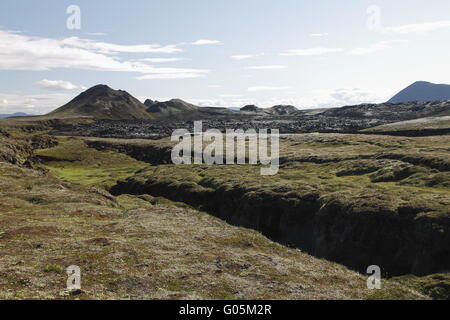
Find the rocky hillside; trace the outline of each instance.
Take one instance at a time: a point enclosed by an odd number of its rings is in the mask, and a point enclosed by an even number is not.
[[[179,99],[174,99],[164,102],[157,102],[147,99],[145,103],[148,107],[147,111],[153,113],[159,118],[167,118],[179,120],[228,119],[228,120],[235,119],[261,117],[265,117],[269,118],[275,116],[296,116],[302,114],[299,110],[293,106],[287,105],[279,105],[268,108],[262,108],[252,105],[248,105],[241,108],[240,111],[227,108],[207,107],[199,107]]]
[[[403,121],[426,117],[450,115],[450,101],[433,101],[431,102],[420,102],[398,103],[365,104],[329,109],[322,113],[323,116],[346,118],[351,119],[380,119],[391,122]]]
[[[157,120],[166,121],[174,121],[172,120],[183,121],[201,120],[212,119],[229,119],[240,118],[243,116],[239,111],[231,110],[226,108],[206,107],[202,107],[194,105],[180,99],[173,99],[168,101],[162,102],[153,101],[147,98],[146,103],[148,107],[147,111],[154,115]]]
[[[76,97],[71,101],[65,105],[48,114],[47,117],[58,118],[87,117],[97,119],[122,120],[145,119],[151,119],[152,115],[146,111],[147,107],[138,100],[125,91],[119,90],[114,90],[105,85],[97,85],[87,90]]]
[[[450,100],[450,85],[444,84],[435,84],[428,82],[422,81],[418,81],[409,86],[401,91],[389,100],[390,103],[401,103],[418,101],[422,102],[437,101],[446,100]]]
[[[0,130],[0,161],[9,163],[23,167],[31,167],[34,161],[34,150],[55,146],[57,144],[56,139],[50,136],[44,135],[38,132],[35,132],[31,134],[27,133],[28,128],[21,128],[21,129],[5,126],[5,122],[0,122],[1,125]]]
[[[146,104],[148,107],[147,111],[153,113],[157,113],[165,116],[169,116],[186,113],[192,113],[198,111],[199,107],[195,106],[180,99],[174,99],[164,102],[156,102],[150,103],[149,100],[146,100]]]

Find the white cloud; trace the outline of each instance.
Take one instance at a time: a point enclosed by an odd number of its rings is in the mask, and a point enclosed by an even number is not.
[[[335,53],[344,51],[344,49],[340,48],[333,48],[317,47],[319,48],[298,49],[296,49],[288,50],[279,54],[282,56],[315,56],[322,55],[330,53]]]
[[[243,95],[235,94],[223,94],[219,95],[220,97],[229,98],[237,97],[241,97]]]
[[[183,79],[196,78],[203,77],[206,75],[205,74],[189,72],[183,73],[178,72],[176,73],[164,73],[152,74],[148,74],[141,76],[136,77],[136,79],[141,80],[163,79]]]
[[[249,59],[254,57],[254,55],[234,55],[230,57],[231,59],[236,60],[240,60]]]
[[[202,45],[206,45],[219,44],[222,42],[218,40],[197,40],[197,41],[190,43],[193,45],[198,45],[196,46]]]
[[[242,60],[249,59],[257,57],[264,55],[264,53],[260,53],[258,54],[250,54],[234,55],[230,57],[230,58],[234,60]]]
[[[288,86],[252,86],[247,89],[247,91],[252,92],[270,91],[285,90],[292,88]]]
[[[219,85],[208,85],[208,88],[220,88],[223,86]]]
[[[340,89],[335,89],[330,92],[328,92],[328,96],[335,100],[334,104],[339,106],[347,104],[373,103],[377,103],[384,102],[389,98],[390,94],[385,91],[387,90],[375,90],[373,89],[365,90],[358,88],[338,88]]]
[[[393,40],[391,41],[383,41],[376,43],[373,44],[367,47],[356,48],[349,50],[348,54],[353,55],[363,55],[370,54],[372,53],[381,51],[392,48],[392,44],[400,43],[404,43],[408,41],[400,40]]]
[[[426,23],[410,24],[403,25],[391,27],[383,27],[378,30],[381,32],[388,33],[407,34],[414,33],[419,34],[423,34],[434,31],[442,29],[450,29],[450,20],[442,20],[444,21],[439,21]]]
[[[318,47],[320,48],[298,49],[288,50],[279,54],[282,56],[317,56],[332,53],[344,52],[346,50],[342,48],[330,48]],[[408,41],[402,40],[390,40],[388,41],[383,41],[376,43],[372,44],[368,47],[361,47],[348,50],[348,54],[355,55],[363,55],[372,53],[380,51],[391,48],[393,44],[400,43],[404,43]]]
[[[184,50],[176,47],[176,45],[171,45],[163,46],[151,44],[133,45],[120,45],[102,42],[98,42],[93,40],[87,39],[83,39],[76,37],[70,37],[62,40],[62,44],[70,46],[98,52],[106,54],[115,53],[174,53],[179,52]]]
[[[327,108],[336,107],[340,107],[348,105],[354,105],[364,103],[381,103],[387,101],[394,93],[392,89],[380,88],[372,88],[368,89],[354,88],[337,88],[317,90],[306,92],[288,92],[291,94],[296,94],[296,96],[292,96],[286,97],[285,93],[280,94],[276,91],[272,92],[277,94],[269,98],[259,99],[253,99],[253,104],[257,105],[264,108],[279,104],[292,105],[302,109]],[[263,90],[248,90],[251,92],[265,91]],[[282,90],[288,89],[288,87],[279,88],[277,89]]]
[[[138,61],[148,62],[153,63],[159,63],[174,62],[186,60],[185,58],[145,58],[143,59],[139,59]]]
[[[40,88],[54,91],[67,90],[81,89],[84,87],[75,85],[70,82],[61,80],[52,80],[44,79],[39,81],[34,84],[35,86]]]
[[[256,99],[247,98],[229,97],[230,98],[223,97],[222,99],[218,99],[210,98],[212,99],[198,98],[184,98],[182,99],[197,106],[208,107],[219,107],[223,108],[234,107],[239,106],[240,107],[251,104],[256,104],[260,101]]]
[[[327,33],[313,33],[309,35],[311,36],[309,37],[322,37],[330,35]]]
[[[0,103],[0,113],[6,113],[8,114],[18,112],[24,112],[30,114],[44,114],[49,112],[65,104],[74,98],[74,94],[55,93],[35,95],[8,94],[4,93],[0,93],[0,102],[3,101],[3,103]]]
[[[108,34],[101,32],[86,32],[87,35],[100,36],[105,36]]]
[[[265,65],[261,66],[255,66],[249,67],[246,69],[259,70],[273,70],[286,69],[287,67],[288,66],[280,65]]]
[[[333,89],[314,90],[310,92],[306,92],[302,94],[301,98],[296,99],[296,105],[306,109],[317,108],[321,108],[340,107],[348,105],[355,105],[363,103],[381,103],[387,101],[394,93],[392,89],[378,88],[369,89],[353,88],[337,88]]]
[[[10,31],[0,30],[0,70],[28,70],[45,71],[60,68],[104,71],[129,72],[146,74],[155,77],[159,76],[168,78],[169,73],[172,78],[177,78],[174,74],[179,74],[178,78],[184,77],[188,74],[200,76],[209,72],[209,70],[176,68],[157,68],[143,62],[138,62],[130,60],[122,60],[115,54],[122,52],[170,52],[174,46],[143,45],[131,46],[126,46],[110,44],[75,38],[61,39],[63,40],[27,36]]]
[[[320,90],[316,90],[308,92],[292,92],[300,95],[297,97],[286,97],[286,92],[281,92],[273,91],[274,95],[270,97],[258,98],[257,95],[259,90],[253,91],[256,97],[238,97],[202,98],[188,98],[184,97],[183,100],[193,104],[201,106],[222,107],[241,107],[245,105],[256,105],[263,108],[266,108],[282,104],[295,106],[300,109],[328,108],[365,103],[380,103],[388,100],[394,93],[391,89],[376,88],[368,89],[353,88],[336,88]],[[168,98],[156,99],[162,101],[168,100]],[[288,87],[276,87],[283,90]]]

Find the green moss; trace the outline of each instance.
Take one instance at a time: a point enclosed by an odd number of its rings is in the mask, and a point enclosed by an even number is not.
[[[436,300],[450,300],[450,274],[436,274],[431,276],[420,277],[412,275],[408,275],[392,278],[392,280],[400,283],[411,288],[420,292]]]
[[[60,273],[64,272],[65,268],[59,265],[51,264],[47,265],[43,268],[44,272],[51,272]]]
[[[87,186],[109,186],[119,179],[145,182],[150,179],[195,191],[205,197],[213,190],[244,191],[257,199],[262,195],[286,199],[287,205],[304,196],[320,196],[325,201],[336,199],[362,213],[367,208],[391,208],[406,207],[421,208],[429,214],[448,216],[448,189],[427,185],[420,171],[402,180],[376,183],[371,181],[366,167],[387,167],[391,160],[382,157],[386,148],[405,151],[416,155],[425,154],[430,158],[436,153],[448,152],[448,141],[438,138],[406,140],[346,135],[302,135],[286,139],[282,145],[283,166],[277,176],[261,177],[258,166],[182,166],[164,165],[152,167],[122,155],[90,149],[76,139],[62,138],[58,147],[37,152],[54,175],[46,175],[38,171],[0,163],[2,182],[0,222],[3,255],[0,264],[4,277],[0,278],[1,298],[36,298],[51,299],[60,298],[61,282],[67,279],[62,266],[67,263],[81,265],[83,272],[83,289],[88,297],[98,299],[164,299],[169,298],[236,299],[424,299],[412,287],[386,280],[381,291],[367,292],[364,277],[343,267],[273,242],[254,231],[233,227],[220,220],[196,211],[173,207],[178,204],[160,197],[123,195],[115,198]],[[439,283],[422,286],[430,296],[441,297],[445,288],[439,279]],[[441,184],[446,182],[445,172],[437,170],[434,174],[440,177]],[[54,176],[62,176],[78,184],[62,181]],[[23,279],[37,285],[31,291]],[[419,184],[403,184],[414,178]],[[251,266],[247,270],[238,267],[247,264]],[[344,169],[348,175],[339,175]]]
[[[227,291],[221,291],[223,292],[219,292],[215,298],[219,300],[235,300],[239,299],[232,293]]]
[[[367,300],[409,300],[408,295],[405,290],[371,290],[374,292],[370,293],[366,299]]]
[[[167,290],[177,292],[182,290],[183,286],[182,282],[178,280],[172,280],[163,286],[167,289]]]
[[[147,165],[128,156],[113,152],[104,152],[89,148],[86,145],[81,139],[71,138],[59,138],[59,143],[56,147],[48,149],[37,150],[36,154],[41,157],[44,161],[43,167],[49,170],[58,177],[68,181],[87,186],[96,186],[106,188],[110,188],[120,180],[132,176],[138,171],[146,167]]]

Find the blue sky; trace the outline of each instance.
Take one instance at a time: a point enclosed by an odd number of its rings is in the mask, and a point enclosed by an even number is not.
[[[193,1],[171,0],[135,0],[131,1],[105,0],[76,1],[50,0],[37,1],[1,0],[0,5],[0,113],[22,111],[35,114],[47,112],[65,103],[88,87],[101,83],[125,90],[142,100],[149,98],[160,100],[179,98],[202,105],[235,107],[251,103],[266,107],[277,104],[292,104],[300,108],[330,107],[367,102],[382,102],[401,89],[417,80],[450,84],[450,65],[448,61],[450,50],[450,2],[446,0],[381,0],[377,1],[337,0],[308,1],[300,0],[197,0]],[[67,7],[77,5],[81,11],[81,29],[67,29]]]

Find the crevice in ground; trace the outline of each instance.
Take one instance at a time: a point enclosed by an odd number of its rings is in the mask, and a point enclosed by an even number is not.
[[[145,181],[136,180],[131,178],[120,182],[109,190],[114,195],[129,194],[136,195],[145,194],[185,203],[222,219],[233,225],[254,229],[273,240],[289,247],[295,247],[314,256],[343,264],[354,270],[364,273],[369,265],[380,265],[386,276],[393,276],[407,274],[425,275],[444,271],[442,266],[450,267],[450,258],[446,244],[450,243],[447,234],[436,233],[436,221],[426,216],[417,217],[414,208],[401,207],[398,213],[385,211],[376,212],[364,211],[360,212],[336,199],[325,199],[316,193],[305,194],[300,197],[236,188],[202,188],[189,184],[178,184],[168,181],[159,181],[152,179]],[[450,221],[439,221],[448,225]]]
[[[158,179],[150,175],[146,177],[138,176],[121,181],[111,188],[111,193],[115,195],[126,194],[141,195],[146,194],[184,203],[222,219],[231,224],[256,230],[273,240],[287,246],[297,248],[314,256],[343,264],[352,269],[364,273],[369,265],[379,265],[387,277],[406,274],[426,275],[450,270],[450,257],[448,250],[450,223],[448,217],[437,217],[427,214],[427,208],[410,206],[406,203],[395,208],[356,206],[337,197],[325,196],[317,190],[300,194],[286,186],[285,190],[261,190],[239,186],[232,187],[218,184],[205,180],[197,182],[182,182]],[[125,153],[134,158],[155,165],[170,164],[170,147],[164,146],[134,145],[102,141],[85,141],[89,146],[101,151],[112,150]],[[358,156],[355,160],[369,158],[393,159],[448,172],[448,162],[438,160],[411,156],[407,154],[377,153]],[[311,157],[294,160],[299,161],[327,161],[330,159],[317,159]]]

